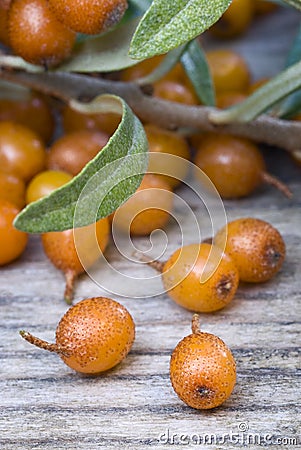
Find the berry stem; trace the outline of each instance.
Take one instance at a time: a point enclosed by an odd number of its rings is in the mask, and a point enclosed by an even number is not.
[[[198,314],[194,314],[192,318],[192,324],[191,329],[192,327],[192,332],[193,334],[197,334],[201,333],[200,326],[200,318]]]
[[[70,304],[71,306],[74,295],[74,285],[77,273],[71,270],[70,270],[65,273],[65,278],[66,282],[64,296],[65,301],[69,306]]]
[[[262,174],[262,178],[263,182],[264,182],[275,187],[287,197],[291,199],[293,195],[288,186],[284,184],[284,183],[274,176],[266,172],[263,172]]]
[[[61,353],[57,345],[53,343],[50,343],[39,338],[24,330],[22,330],[18,332],[21,336],[23,338],[30,343],[40,348],[48,351],[57,353]]]
[[[153,260],[145,255],[137,252],[135,252],[135,255],[140,262],[144,262],[145,263],[157,271],[161,273],[163,272],[163,269],[165,262],[161,262],[157,260]]]

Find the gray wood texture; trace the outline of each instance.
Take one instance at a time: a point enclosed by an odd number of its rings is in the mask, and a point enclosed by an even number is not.
[[[279,149],[264,149],[269,170],[286,181],[294,193],[293,199],[289,201],[271,187],[263,187],[248,199],[224,202],[228,219],[251,216],[270,221],[283,235],[287,248],[287,257],[282,270],[274,279],[261,285],[241,285],[232,304],[219,312],[200,316],[203,330],[217,334],[231,347],[237,362],[238,380],[231,398],[219,408],[205,412],[193,410],[181,402],[172,389],[168,375],[170,355],[177,342],[190,332],[191,313],[174,304],[165,294],[145,299],[126,298],[112,295],[129,309],[136,323],[136,340],[130,354],[119,366],[97,378],[81,376],[64,365],[59,357],[31,346],[19,337],[18,330],[26,329],[43,338],[53,341],[56,325],[67,308],[62,299],[63,277],[50,263],[43,253],[38,236],[31,236],[27,250],[19,261],[0,269],[1,342],[0,347],[0,448],[4,450],[59,449],[141,449],[152,448],[161,449],[181,447],[207,449],[267,448],[284,449],[301,448],[300,425],[301,382],[300,377],[300,254],[301,229],[300,222],[300,168],[295,166],[289,156]],[[275,14],[258,20],[243,39],[222,44],[233,47],[245,54],[255,78],[274,75],[283,66],[287,52],[298,26],[299,14],[292,10],[280,10]],[[134,277],[139,273],[152,275],[152,269],[135,265],[118,255],[111,246],[106,258],[117,268]],[[75,302],[86,297],[110,294],[83,275],[77,285]],[[178,228],[171,226],[167,228],[169,255],[179,244]],[[202,214],[201,206],[190,194],[188,189],[183,188],[178,191],[188,202],[196,214]],[[141,238],[138,245],[145,249],[149,244],[149,240]],[[128,280],[129,293],[138,281]],[[205,45],[209,47],[221,44],[211,40]],[[189,223],[184,231],[189,236]]]

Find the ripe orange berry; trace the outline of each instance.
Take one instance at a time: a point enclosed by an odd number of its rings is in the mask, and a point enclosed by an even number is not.
[[[128,5],[126,0],[49,0],[49,4],[57,18],[59,20],[66,26],[74,31],[87,34],[97,34],[105,31],[117,24],[120,21],[126,10]]]
[[[67,28],[58,20],[50,9],[47,0],[14,0],[9,11],[9,38],[11,47],[16,54],[19,55],[27,61],[33,64],[49,66],[55,66],[65,59],[70,55],[75,39],[75,33]]]
[[[2,6],[2,3],[0,3],[0,43],[5,44],[3,45],[9,46],[8,26],[8,10]]]
[[[109,137],[107,134],[99,131],[85,130],[80,130],[64,135],[53,143],[48,154],[48,161],[47,165],[49,169],[58,170],[62,170],[76,176],[90,160],[97,155],[98,152],[107,144]]]
[[[161,178],[155,175],[150,174],[146,174],[143,179],[141,184],[135,193],[122,205],[114,212],[113,225],[123,232],[143,236],[148,235],[154,230],[164,228],[168,222],[173,201],[171,189],[169,185]]]
[[[230,257],[222,252],[218,247],[205,243],[187,245],[175,251],[163,266],[162,271],[162,281],[169,297],[178,304],[187,309],[197,312],[212,312],[220,309],[226,306],[233,298],[238,286],[238,271]]]
[[[200,103],[193,89],[186,84],[180,83],[180,82],[167,79],[163,79],[154,83],[153,88],[154,88],[153,93],[154,96],[166,100],[173,102],[176,102],[189,105],[196,105]]]
[[[108,370],[120,363],[127,355],[131,348],[135,338],[135,324],[128,310],[121,304],[111,299],[102,297],[96,297],[83,300],[70,308],[61,319],[56,330],[56,343],[52,344],[35,337],[29,333],[24,331],[20,332],[21,336],[31,343],[43,349],[57,353],[62,359],[66,365],[78,372],[91,375],[96,375]]]
[[[12,203],[18,207],[18,208],[22,208],[25,204],[25,184],[23,180],[15,175],[3,172],[0,169],[0,198],[8,201]]]
[[[240,218],[229,223],[216,234],[213,241],[215,245],[224,247],[225,237],[227,238],[225,251],[233,260],[239,272],[239,277],[241,281],[258,283],[266,281],[270,279],[281,269],[285,256],[285,244],[281,235],[272,225],[265,221],[253,218]]]
[[[6,10],[8,10],[10,6],[10,5],[12,2],[12,0],[0,0],[0,8],[2,8]]]
[[[62,171],[43,171],[36,175],[30,182],[27,188],[26,193],[26,203],[28,204],[48,195],[53,191],[67,183],[72,179],[72,175]]]
[[[189,160],[190,154],[189,147],[185,139],[177,133],[167,130],[162,129],[152,124],[148,124],[144,126],[149,146],[149,151],[156,154],[150,154],[148,169],[148,171],[158,175],[161,173],[169,173],[174,175],[174,177],[170,176],[162,175],[162,178],[173,188],[180,184],[185,178],[189,168],[188,164],[185,164],[185,160]],[[183,158],[178,161],[166,158],[166,154],[177,156]],[[159,156],[164,153],[163,157]]]
[[[46,150],[44,145],[39,136],[27,127],[17,123],[9,121],[0,122],[0,166],[2,171],[14,174],[26,181],[30,180],[35,174],[41,171],[45,167],[46,159]]]
[[[230,91],[227,91],[217,94],[216,99],[216,106],[221,109],[225,109],[237,104],[241,102],[246,99],[247,95],[243,93],[235,91],[234,92]]]
[[[212,133],[208,133],[199,140],[195,160],[195,164],[208,176],[215,186],[222,198],[237,198],[249,195],[259,186],[264,182],[274,185],[286,195],[290,197],[291,193],[285,185],[265,171],[265,163],[257,145],[253,143],[248,139],[236,137],[229,135],[217,135]]]
[[[56,267],[64,273],[66,282],[65,292],[64,296],[67,303],[71,303],[73,296],[74,283],[78,275],[82,273],[87,269],[92,266],[105,250],[109,240],[110,227],[108,218],[104,218],[91,225],[85,227],[57,232],[47,232],[42,235],[42,242],[45,253],[52,263]]]
[[[235,360],[228,346],[218,337],[212,334],[200,331],[198,321],[198,316],[194,314],[192,325],[192,334],[188,335],[178,343],[172,354],[170,362],[170,379],[174,390],[181,400],[189,406],[196,409],[211,409],[221,405],[229,398],[234,388],[236,381],[236,365]]]
[[[73,109],[68,105],[66,105],[63,110],[62,115],[63,127],[65,132],[68,133],[75,131],[83,130],[87,129],[106,133],[111,136],[117,128],[120,122],[121,116],[115,113],[109,113],[87,114],[81,113]]]
[[[42,138],[44,142],[48,142],[51,138],[54,131],[54,119],[49,105],[46,100],[42,95],[32,92],[26,90],[21,93],[18,93],[18,98],[0,98],[0,121],[13,121],[21,124],[31,129],[38,134]]]
[[[225,49],[217,49],[206,52],[206,55],[213,80],[214,86],[217,93],[227,91],[238,91],[243,92],[247,90],[250,83],[250,77],[249,68],[244,58],[234,51]]]
[[[265,0],[254,0],[254,3],[255,13],[258,15],[269,13],[275,11],[278,7],[279,6],[275,3],[270,2]]]
[[[15,218],[20,211],[14,204],[6,200],[0,199],[0,266],[10,263],[16,259],[22,254],[25,249],[27,242],[28,238],[27,234],[18,230],[13,226],[13,222]]]
[[[254,16],[254,0],[233,0],[229,7],[219,20],[219,21],[210,28],[210,32],[214,35],[220,38],[231,38],[243,34],[247,30],[251,23]]]

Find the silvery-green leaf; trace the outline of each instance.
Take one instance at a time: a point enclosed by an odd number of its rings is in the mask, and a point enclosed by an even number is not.
[[[151,57],[157,54],[161,54],[166,53],[172,49],[190,41],[214,24],[222,15],[230,5],[231,0],[154,0],[139,24],[133,38],[130,49],[130,57],[137,59],[143,59]]]
[[[16,228],[31,233],[41,233],[49,231],[60,231],[90,224],[103,217],[107,216],[132,195],[138,187],[147,168],[147,154],[148,146],[143,126],[128,106],[121,98],[110,95],[102,95],[94,99],[91,103],[85,104],[74,101],[70,105],[79,111],[88,113],[108,111],[115,112],[122,114],[122,119],[117,129],[105,147],[86,165],[84,169],[67,184],[53,192],[48,196],[28,205],[17,217],[15,221]],[[75,211],[77,211],[76,224],[74,224]]]

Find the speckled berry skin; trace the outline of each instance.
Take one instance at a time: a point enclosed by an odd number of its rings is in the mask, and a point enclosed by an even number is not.
[[[284,241],[281,235],[272,225],[265,221],[254,218],[242,218],[233,221],[219,231],[214,238],[214,245],[224,245],[225,239],[225,233],[227,233],[227,239],[225,252],[231,256],[239,271],[239,277],[241,281],[250,282],[264,282],[270,279],[281,269],[285,256],[286,251]]]
[[[213,334],[202,332],[198,332],[187,336],[179,342],[172,354],[170,362],[170,377],[173,388],[181,400],[189,406],[196,409],[211,409],[219,406],[227,400],[232,392],[236,382],[236,364],[233,356],[230,350],[222,340]]]
[[[74,31],[87,34],[97,34],[107,30],[119,22],[127,8],[127,0],[49,0],[50,7],[58,19],[61,21],[68,27]]]
[[[238,286],[238,271],[230,257],[221,252],[219,248],[210,245],[206,243],[199,244],[191,244],[178,249],[168,260],[163,267],[162,274],[162,278],[163,284],[170,298],[178,304],[187,309],[197,312],[212,312],[221,309],[230,303],[234,296]],[[210,253],[211,252],[209,264],[206,264]],[[213,268],[217,269],[212,275]]]
[[[67,28],[58,20],[50,9],[47,0],[14,0],[10,8],[8,21],[10,46],[16,54],[22,57],[27,61],[33,64],[44,65],[48,67],[57,65],[70,55],[75,39],[75,33]]]
[[[115,366],[125,358],[131,348],[135,338],[135,324],[130,314],[124,306],[112,299],[100,297],[96,297],[83,300],[69,309],[59,322],[56,332],[56,343],[60,352],[60,356],[67,365],[78,372],[89,374],[97,374],[105,371]]]

